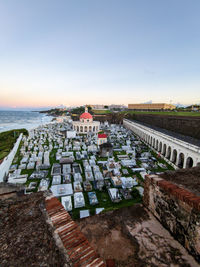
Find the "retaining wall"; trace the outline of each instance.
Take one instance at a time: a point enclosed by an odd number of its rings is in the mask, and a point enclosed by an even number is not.
[[[10,167],[17,151],[22,138],[23,134],[21,133],[16,142],[13,148],[7,157],[5,157],[3,161],[0,165],[0,182],[3,182],[4,178],[8,173]]]
[[[200,263],[200,197],[177,185],[163,179],[156,175],[147,175],[145,179],[144,190],[144,196],[143,203],[153,214],[172,235],[193,255],[196,260]]]
[[[165,129],[188,136],[190,136],[197,139],[200,139],[200,116],[194,117],[196,116],[180,116],[164,115],[144,114],[133,114],[131,118],[140,122],[142,122],[155,126]]]

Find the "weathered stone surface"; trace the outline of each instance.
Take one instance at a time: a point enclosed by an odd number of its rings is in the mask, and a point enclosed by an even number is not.
[[[140,204],[130,207],[124,208],[90,217],[79,220],[78,223],[82,231],[88,239],[91,244],[98,252],[103,259],[107,262],[108,259],[114,260],[116,267],[130,267],[135,266],[139,267],[148,266],[157,267],[155,266],[164,267],[172,266],[171,267],[179,266],[186,267],[195,267],[200,266],[195,261],[180,244],[169,233],[158,221],[157,219]]]
[[[0,215],[0,262],[1,267],[12,266],[67,266],[64,256],[61,253],[54,241],[52,228],[46,223],[46,216],[44,207],[45,199],[42,193],[36,193],[34,194],[28,195],[18,198],[4,200],[0,200],[0,209],[2,212]]]
[[[164,227],[168,229],[175,238],[195,257],[198,262],[200,262],[200,215],[199,206],[195,203],[200,201],[200,197],[197,197],[192,193],[168,181],[162,180],[155,183],[151,181],[156,177],[148,176],[147,175],[145,183],[144,199],[144,203],[153,214],[157,217]]]

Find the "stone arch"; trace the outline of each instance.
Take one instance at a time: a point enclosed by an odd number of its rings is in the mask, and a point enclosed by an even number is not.
[[[89,132],[92,132],[92,126],[89,126]]]
[[[159,143],[159,147],[158,151],[161,152],[162,152],[162,142]]]
[[[80,126],[80,132],[83,132],[83,126]]]
[[[155,149],[158,150],[159,148],[159,142],[157,138],[156,143]]]
[[[152,145],[154,149],[155,145],[155,138],[153,138],[153,145]]]
[[[193,165],[194,163],[192,158],[190,157],[188,157],[186,161],[186,168],[190,168],[194,166]]]
[[[170,159],[171,155],[171,148],[172,147],[168,146],[166,157],[168,159]]]
[[[166,153],[167,147],[165,143],[163,146],[163,150],[162,153],[165,157]]]
[[[93,132],[95,132],[95,126],[93,126]]]
[[[79,132],[79,126],[77,126],[77,132]]]
[[[180,153],[179,155],[178,162],[178,166],[179,168],[183,168],[184,164],[184,160],[185,158],[183,153]]]
[[[177,158],[177,151],[178,150],[174,149],[172,155],[172,163],[176,164]]]
[[[87,132],[87,126],[84,126],[84,132]]]
[[[151,147],[152,146],[153,140],[152,136],[151,135],[150,142]]]

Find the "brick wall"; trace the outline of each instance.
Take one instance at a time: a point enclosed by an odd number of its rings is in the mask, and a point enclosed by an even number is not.
[[[181,187],[163,179],[156,175],[147,175],[145,180],[144,189],[144,196],[143,203],[154,215],[162,224],[166,228],[167,228],[174,237],[176,239],[192,254],[197,261],[200,262],[200,198],[192,193]]]
[[[68,213],[64,208],[58,199],[54,197],[47,197],[46,202],[46,208],[49,220],[54,228],[55,232],[59,237],[61,242],[68,257],[70,266],[77,267],[105,267],[103,260],[99,256],[95,250],[93,249],[84,235],[80,230],[77,224],[73,221]]]

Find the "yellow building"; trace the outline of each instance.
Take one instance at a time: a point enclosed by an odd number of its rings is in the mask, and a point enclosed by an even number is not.
[[[175,109],[175,106],[171,104],[161,103],[153,103],[151,104],[128,104],[128,109],[135,110],[170,110]]]

